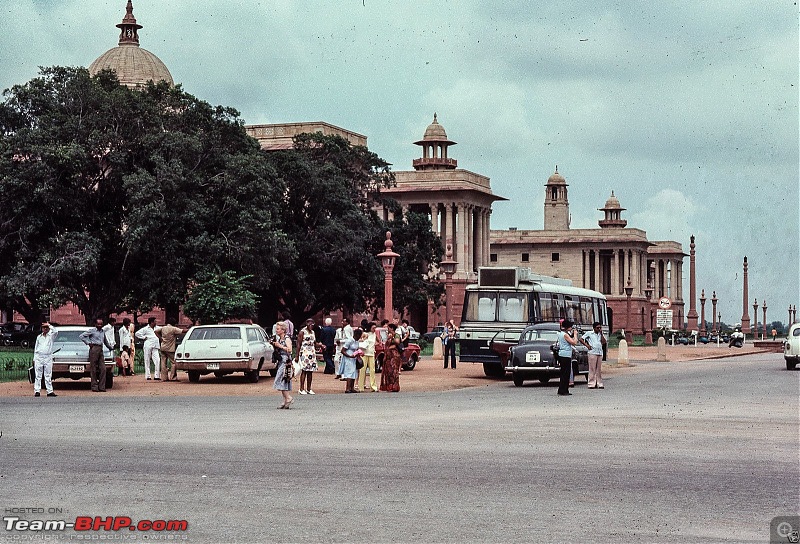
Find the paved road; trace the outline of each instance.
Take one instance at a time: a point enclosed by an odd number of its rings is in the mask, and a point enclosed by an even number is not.
[[[78,516],[129,516],[134,519],[189,520],[189,532],[162,534],[124,531],[113,535],[116,539],[183,537],[194,542],[768,542],[770,518],[800,512],[799,372],[786,371],[780,355],[697,362],[641,364],[608,377],[605,391],[576,388],[572,397],[557,397],[555,387],[537,384],[519,388],[506,381],[478,388],[437,393],[420,393],[298,396],[295,410],[275,410],[277,397],[149,398],[69,397],[0,399],[0,508],[64,508],[64,514],[22,514],[22,519],[72,519]],[[22,533],[1,528],[0,540],[20,541]]]

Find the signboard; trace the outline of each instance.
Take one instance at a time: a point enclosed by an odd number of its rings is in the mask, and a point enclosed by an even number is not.
[[[659,300],[659,308],[662,310],[667,310],[671,308],[671,300],[667,297],[661,297]]]
[[[671,328],[673,319],[673,311],[668,309],[667,310],[659,309],[656,312],[656,324],[657,328]]]

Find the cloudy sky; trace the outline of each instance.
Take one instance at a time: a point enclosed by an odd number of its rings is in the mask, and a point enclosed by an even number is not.
[[[697,290],[716,291],[723,321],[738,322],[742,313],[742,259],[748,255],[751,297],[768,303],[767,321],[788,319],[787,305],[800,303],[798,160],[798,2],[785,0],[539,1],[440,0],[434,3],[399,0],[208,0],[183,1],[134,0],[142,46],[159,56],[185,90],[209,102],[236,107],[247,123],[325,121],[368,136],[368,147],[402,171],[422,154],[412,143],[420,138],[436,112],[450,139],[458,142],[450,154],[462,168],[491,177],[494,192],[510,199],[494,206],[492,228],[541,229],[544,184],[556,165],[569,184],[573,228],[596,228],[602,205],[613,190],[620,200],[629,226],[644,229],[651,240],[677,240],[688,254],[689,236],[697,236]],[[0,87],[4,89],[35,77],[39,65],[87,65],[117,42],[125,0],[14,0],[0,6]],[[688,257],[683,280],[688,300]]]

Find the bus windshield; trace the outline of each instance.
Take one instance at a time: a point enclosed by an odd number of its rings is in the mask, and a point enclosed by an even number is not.
[[[528,321],[529,312],[528,303],[529,293],[522,292],[482,291],[480,292],[468,292],[465,298],[465,306],[464,315],[466,321],[513,323],[524,323]]]

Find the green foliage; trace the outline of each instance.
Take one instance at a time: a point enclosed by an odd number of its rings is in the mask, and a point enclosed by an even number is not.
[[[201,281],[191,288],[191,292],[183,307],[184,313],[193,320],[206,324],[215,324],[231,318],[248,318],[254,316],[258,297],[247,288],[248,277],[237,278],[234,271],[226,271],[219,273],[204,273]]]

